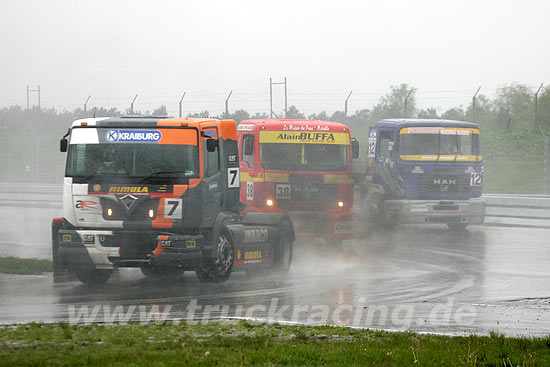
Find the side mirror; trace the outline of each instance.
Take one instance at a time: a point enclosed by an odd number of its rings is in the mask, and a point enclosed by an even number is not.
[[[60,152],[66,152],[68,147],[68,140],[65,138],[64,138],[60,140]]]
[[[210,138],[206,140],[207,151],[210,152],[215,152],[219,144],[218,140]]]
[[[359,158],[359,141],[358,141],[354,138],[353,137],[351,142],[352,148],[352,155],[353,159]]]

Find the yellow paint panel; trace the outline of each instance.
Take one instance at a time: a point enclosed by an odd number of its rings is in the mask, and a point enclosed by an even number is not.
[[[354,184],[354,180],[346,174],[340,175],[330,175],[326,174],[328,175],[324,175],[324,183],[327,184]]]
[[[264,182],[263,174],[254,177],[250,176],[249,172],[245,172],[241,171],[240,174],[240,181],[243,182]]]
[[[273,182],[288,183],[289,181],[289,174],[285,173],[265,173],[265,182]]]
[[[327,132],[313,132],[291,131],[260,131],[260,143],[289,143],[300,144],[304,143],[313,144],[326,144],[349,145],[350,143],[349,133]]]
[[[455,161],[459,162],[468,161],[482,161],[482,156],[468,155],[440,155],[438,160],[438,155],[402,155],[399,157],[403,160],[412,161]]]

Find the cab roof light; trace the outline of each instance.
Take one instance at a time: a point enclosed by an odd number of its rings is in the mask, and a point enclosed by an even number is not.
[[[86,126],[89,124],[86,122],[81,122],[81,126]]]

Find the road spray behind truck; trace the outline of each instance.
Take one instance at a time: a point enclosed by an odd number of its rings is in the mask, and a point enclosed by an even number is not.
[[[225,281],[233,271],[266,268],[281,272],[287,272],[291,264],[294,232],[290,218],[283,214],[252,213],[243,217],[239,200],[240,177],[236,124],[231,120],[143,117],[122,117],[118,118],[92,118],[75,121],[61,142],[61,151],[68,151],[63,193],[63,218],[54,219],[52,225],[52,247],[54,263],[54,275],[70,268],[83,283],[100,283],[108,280],[114,269],[122,267],[139,267],[148,277],[190,270],[195,271],[200,281]]]
[[[243,121],[238,125],[241,177],[241,200],[246,206],[246,212],[285,213],[290,214],[298,236],[323,238],[333,244],[338,244],[345,239],[353,238],[353,216],[354,184],[352,166],[352,154],[358,154],[358,143],[351,138],[349,129],[346,125],[336,122],[287,119],[257,119]]]
[[[369,129],[367,166],[365,183],[361,187],[362,192],[361,207],[363,217],[370,227],[381,225],[404,223],[445,223],[452,229],[463,229],[472,223],[483,223],[485,214],[484,203],[482,199],[483,162],[481,153],[479,125],[473,123],[447,120],[413,119],[389,119],[380,121]]]

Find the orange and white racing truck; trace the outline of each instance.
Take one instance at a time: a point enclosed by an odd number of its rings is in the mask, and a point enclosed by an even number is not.
[[[195,271],[200,281],[218,282],[226,280],[233,271],[267,268],[280,272],[287,272],[292,262],[292,248],[295,235],[290,218],[286,214],[264,213],[242,214],[239,199],[240,177],[236,123],[231,120],[143,117],[115,117],[111,118],[90,118],[75,121],[61,141],[61,151],[67,152],[63,194],[63,216],[52,221],[52,246],[55,276],[70,268],[83,283],[101,283],[107,281],[115,269],[122,267],[139,267],[146,276],[166,275],[190,270]]]
[[[345,239],[353,238],[353,220],[354,184],[352,166],[352,159],[359,156],[359,143],[351,137],[349,128],[344,124],[330,121],[283,119],[256,119],[242,121],[238,127],[238,131],[241,179],[241,202],[246,204],[246,212],[271,213],[284,213],[290,215],[298,236],[324,238],[329,244],[338,245]]]

